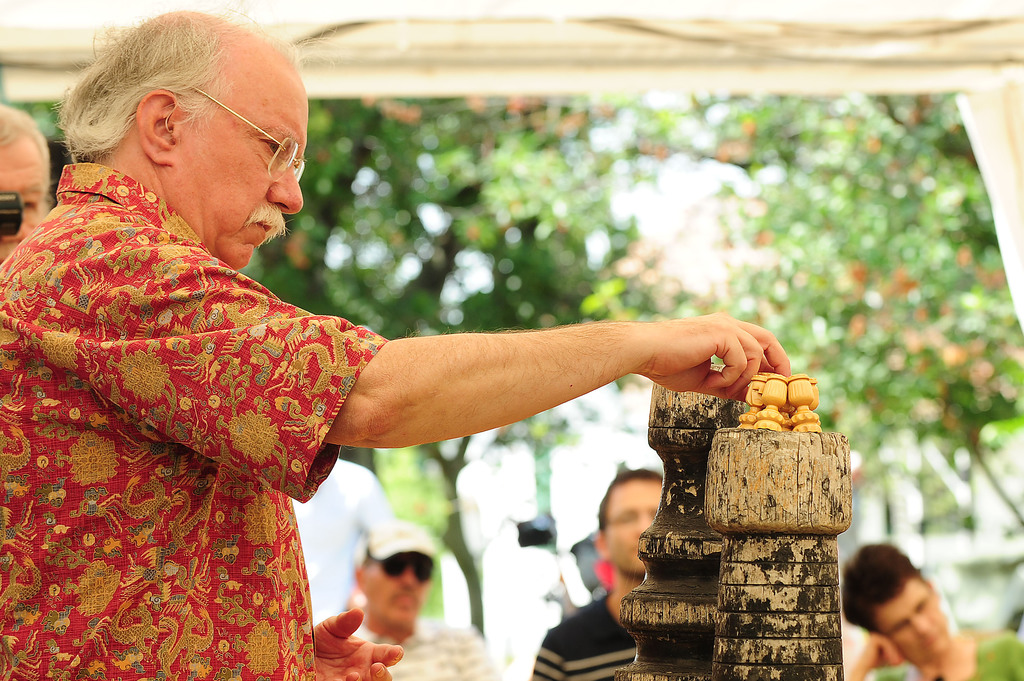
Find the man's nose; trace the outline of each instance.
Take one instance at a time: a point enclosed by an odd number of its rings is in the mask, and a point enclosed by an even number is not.
[[[400,573],[399,578],[402,581],[412,585],[417,585],[421,584],[415,573],[414,566],[410,564],[406,566],[404,570]]]
[[[924,634],[930,632],[933,627],[931,619],[925,613],[921,613],[913,616],[910,621],[915,631],[919,634]]]
[[[300,211],[304,203],[301,188],[298,181],[292,172],[285,172],[281,177],[271,183],[266,196],[270,202],[280,207],[284,214],[294,214]]]

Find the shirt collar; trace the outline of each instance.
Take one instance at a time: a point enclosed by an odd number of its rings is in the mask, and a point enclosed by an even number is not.
[[[62,172],[57,191],[58,200],[64,204],[71,204],[106,200],[137,213],[139,218],[162,228],[180,239],[202,244],[200,239],[188,224],[154,193],[131,177],[107,166],[90,163],[66,165]]]

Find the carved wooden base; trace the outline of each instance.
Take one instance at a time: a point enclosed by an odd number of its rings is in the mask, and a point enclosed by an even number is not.
[[[647,569],[646,581],[622,600],[620,621],[638,643],[635,662],[615,672],[615,681],[843,681],[836,535],[849,527],[851,511],[848,444],[842,434],[736,429],[745,404],[691,393],[673,393],[656,386],[652,402],[649,441],[664,463],[665,475],[660,508],[650,528],[641,536],[639,554]]]
[[[763,430],[735,429],[716,433],[708,465],[707,521],[723,535],[712,681],[843,681],[837,534],[849,527],[852,511],[849,472],[849,447],[844,436],[834,433],[792,433]]]
[[[711,677],[718,584],[722,546],[721,536],[709,527],[704,516],[707,461],[715,432],[722,427],[733,428],[745,407],[744,403],[689,393],[675,393],[656,387],[652,400],[649,442],[663,460],[664,480],[660,509],[650,528],[640,538],[639,555],[647,569],[646,581],[623,599],[620,612],[621,622],[637,642],[637,657],[633,663],[616,671],[615,681],[708,681]]]

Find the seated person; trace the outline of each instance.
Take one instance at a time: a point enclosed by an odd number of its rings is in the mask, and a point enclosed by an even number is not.
[[[400,519],[373,525],[357,550],[356,581],[365,598],[365,618],[355,636],[378,643],[401,644],[405,652],[400,664],[391,669],[394,681],[498,681],[500,677],[488,655],[483,637],[473,628],[455,628],[419,616],[431,587],[436,551],[434,539],[421,527]]]
[[[979,639],[951,633],[936,590],[902,552],[887,543],[863,546],[846,564],[843,571],[842,596],[844,615],[849,622],[865,628],[870,634],[861,654],[846,676],[846,681],[863,681],[872,670],[878,669],[877,680],[913,679],[923,681],[1024,681],[1024,644],[1010,632]]]

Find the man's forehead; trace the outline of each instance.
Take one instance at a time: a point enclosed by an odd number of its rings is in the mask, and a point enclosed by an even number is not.
[[[630,509],[656,507],[660,504],[661,494],[661,484],[654,481],[642,480],[632,480],[616,486],[609,495],[607,508],[609,515],[614,514],[618,511],[625,509]]]
[[[43,159],[39,149],[34,140],[25,135],[8,143],[0,146],[0,174],[27,173],[37,173],[42,170]]]
[[[929,583],[919,577],[910,577],[905,583],[899,592],[891,599],[875,607],[875,623],[882,630],[896,626],[914,613],[922,601],[932,596],[933,588]]]
[[[660,499],[662,487],[662,483],[654,480],[640,479],[633,479],[620,484],[613,490],[612,497],[645,499],[652,498]]]
[[[8,166],[2,149],[0,149],[0,190],[15,191],[28,196],[35,197],[43,194],[47,191],[49,183],[48,169],[44,169],[38,166]]]
[[[18,191],[22,194],[32,196],[44,194],[46,190],[46,186],[39,181],[24,184]]]

